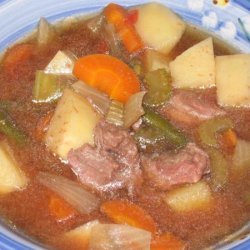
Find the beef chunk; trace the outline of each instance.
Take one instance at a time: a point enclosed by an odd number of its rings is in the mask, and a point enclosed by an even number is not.
[[[148,155],[142,155],[142,165],[145,173],[154,186],[162,190],[167,190],[176,185],[180,184],[189,183],[193,183],[197,182],[201,179],[203,175],[209,172],[209,158],[207,154],[193,143],[188,143],[186,147],[182,149],[177,152],[165,152],[161,154],[155,153]]]
[[[181,127],[183,126],[192,127],[198,124],[202,121],[213,118],[213,117],[223,115],[225,114],[225,111],[218,107],[215,99],[211,98],[204,98],[204,95],[186,90],[177,90],[172,97],[169,102],[165,104],[161,109],[160,107],[159,113],[163,116],[169,119],[173,122],[176,123]]]
[[[86,144],[79,148],[74,150],[71,150],[68,155],[68,160],[72,169],[82,183],[99,191],[113,191],[122,188],[127,188],[130,195],[134,193],[135,189],[139,187],[142,181],[140,165],[140,159],[136,145],[133,139],[130,135],[128,131],[101,120],[95,129],[95,147]]]

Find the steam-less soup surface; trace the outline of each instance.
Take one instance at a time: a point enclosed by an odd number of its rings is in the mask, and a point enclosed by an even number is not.
[[[53,27],[43,18],[39,23],[36,35],[8,49],[2,59],[0,75],[0,215],[12,225],[42,243],[56,249],[152,249],[202,249],[217,242],[238,229],[248,222],[250,215],[250,106],[249,79],[250,55],[237,53],[214,38],[188,25],[167,8],[159,4],[151,3],[128,10],[115,4],[109,4],[99,15],[64,26]]]

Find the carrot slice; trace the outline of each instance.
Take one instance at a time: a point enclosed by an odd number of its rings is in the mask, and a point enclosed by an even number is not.
[[[54,112],[50,111],[52,112],[48,112],[45,116],[41,117],[37,124],[35,131],[35,138],[40,141],[42,141],[43,137],[44,137],[45,133],[47,130],[52,117]]]
[[[123,62],[116,58],[109,55],[99,54],[94,54],[79,58],[75,63],[74,70],[73,72],[75,76],[89,85],[96,88],[101,91],[107,93],[111,98],[122,102],[126,102],[131,95],[135,93],[140,91],[140,82],[135,73],[131,68]]]
[[[144,45],[132,22],[128,22],[128,20],[132,20],[133,21],[137,19],[138,17],[138,12],[134,14],[133,19],[131,17],[130,13],[129,13],[122,7],[116,4],[112,3],[111,2],[104,10],[104,14],[106,18],[106,19],[109,23],[113,24],[125,47],[129,52],[137,52],[144,48]]]
[[[234,151],[237,141],[237,136],[234,130],[230,128],[231,129],[226,129],[228,130],[221,132],[218,139],[219,141],[219,143],[222,149],[227,152],[232,154]]]
[[[3,61],[3,66],[6,71],[11,72],[19,64],[30,59],[34,52],[35,46],[36,45],[23,43],[24,44],[19,44],[11,48],[7,51]]]
[[[156,224],[151,216],[144,210],[140,207],[132,203],[125,201],[114,200],[112,201],[108,201],[104,202],[101,206],[101,211],[116,223],[125,224],[146,230],[152,232],[153,234],[157,232]]]
[[[56,195],[51,195],[53,196],[50,196],[49,204],[49,208],[50,212],[56,219],[58,222],[64,221],[73,217],[77,214],[76,210],[73,208],[67,203]]]
[[[164,233],[164,234],[156,238],[155,238],[151,241],[151,245],[150,249],[153,250],[182,250],[186,249],[187,245],[187,244],[178,238],[174,235],[170,233]]]

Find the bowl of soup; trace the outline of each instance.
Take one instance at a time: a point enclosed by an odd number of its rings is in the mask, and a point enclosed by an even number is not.
[[[187,0],[183,1],[102,1],[91,2],[78,0],[66,1],[33,1],[0,1],[0,18],[2,25],[0,41],[1,58],[0,73],[0,249],[92,249],[132,249],[141,250],[174,249],[249,249],[250,187],[250,53],[250,5],[245,1],[238,0],[224,1]]]

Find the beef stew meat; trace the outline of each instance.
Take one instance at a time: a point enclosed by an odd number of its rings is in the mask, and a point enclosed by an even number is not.
[[[44,19],[39,22],[37,33],[7,49],[1,61],[0,80],[0,214],[4,221],[49,248],[62,250],[75,249],[95,250],[128,249],[148,250],[167,249],[202,249],[214,244],[239,229],[250,220],[250,102],[249,83],[250,54],[242,54],[200,30],[187,24],[166,7],[157,2],[128,9],[116,4],[109,4],[97,16],[81,19],[69,25],[59,24],[53,26]]]

